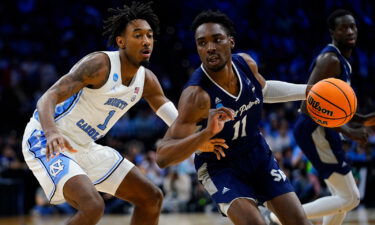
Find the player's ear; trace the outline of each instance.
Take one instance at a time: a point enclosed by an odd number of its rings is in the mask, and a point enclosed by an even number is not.
[[[235,46],[235,41],[233,36],[229,36],[229,40],[231,47],[232,50]]]
[[[329,30],[330,35],[332,38],[334,34],[334,30],[330,29]]]
[[[126,44],[124,38],[120,36],[117,36],[116,38],[116,42],[118,46],[120,49],[124,49],[126,48]]]

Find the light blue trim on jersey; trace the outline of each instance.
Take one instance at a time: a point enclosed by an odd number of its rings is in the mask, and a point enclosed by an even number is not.
[[[79,100],[82,94],[83,90],[81,90],[81,91],[74,95],[69,98],[70,99],[65,100],[64,104],[60,106],[56,107],[55,112],[55,122],[56,122],[63,117],[69,113],[75,106]],[[58,115],[59,111],[62,111],[60,115]],[[60,109],[58,108],[61,107]]]
[[[113,167],[101,178],[100,178],[94,182],[92,183],[95,185],[99,184],[109,177],[113,172],[119,165],[123,160],[124,159],[123,156],[116,151],[115,152],[119,157],[119,159]]]
[[[82,95],[83,90],[81,90],[81,91],[72,96],[65,100],[62,104],[55,107],[55,115],[54,113],[55,122],[62,118],[70,112],[75,106],[79,100],[81,95]],[[39,114],[37,110],[35,110],[33,116],[35,119],[39,121]]]

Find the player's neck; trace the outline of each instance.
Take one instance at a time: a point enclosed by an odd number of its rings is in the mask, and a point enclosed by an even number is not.
[[[234,71],[234,69],[230,63],[220,70],[221,71],[215,71],[217,72],[207,70],[208,75],[219,85],[224,89],[230,93],[236,96],[238,95],[240,85],[237,76]]]
[[[218,71],[213,71],[206,68],[205,68],[208,74],[213,80],[219,84],[224,84],[226,83],[233,78],[234,75],[235,77],[235,74],[231,65],[232,64],[228,65],[227,65],[220,70]]]
[[[122,80],[124,85],[128,86],[131,81],[136,74],[140,66],[135,64],[136,63],[131,62],[128,57],[125,56],[125,54],[120,54],[121,70],[121,74]]]
[[[339,44],[340,43],[335,42],[331,43],[338,49],[339,49],[340,53],[346,58],[350,58],[352,53],[353,47],[344,46]]]

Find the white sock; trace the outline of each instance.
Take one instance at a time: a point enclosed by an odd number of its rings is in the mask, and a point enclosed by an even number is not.
[[[306,214],[309,219],[344,213],[348,210],[350,210],[354,207],[359,203],[359,192],[353,177],[351,171],[349,174],[343,175],[336,173],[333,174],[327,179],[325,181],[331,192],[332,196],[323,197],[318,199],[314,201],[303,205]]]
[[[349,174],[343,175],[334,173],[327,179],[325,181],[332,195],[326,197],[320,198],[314,201],[303,205],[304,210],[308,219],[321,218],[323,217],[323,225],[341,224],[345,217],[347,211],[350,210],[358,204],[359,200],[359,191],[356,185],[355,181],[351,172],[347,173]],[[271,211],[270,218],[274,223],[281,225],[281,223],[275,214]]]

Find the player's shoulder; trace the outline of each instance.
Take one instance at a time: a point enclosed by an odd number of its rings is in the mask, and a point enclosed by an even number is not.
[[[329,66],[340,65],[340,61],[337,55],[333,52],[326,52],[321,54],[317,57],[316,64],[319,65],[325,65]]]
[[[109,60],[109,56],[105,53],[100,51],[98,51],[90,53],[83,57],[83,60],[93,61],[97,63],[105,64],[109,64],[110,58]]]
[[[239,53],[235,54],[243,58],[247,63],[248,64],[250,65],[248,66],[257,66],[257,65],[255,61],[249,54],[245,53]]]
[[[105,53],[101,52],[93,52],[86,55],[74,65],[71,70],[72,72],[75,68],[80,67],[88,68],[87,71],[98,71],[99,70],[103,72],[108,72],[109,74],[110,66],[110,60],[108,56]]]
[[[179,105],[188,103],[191,107],[201,109],[209,109],[210,107],[210,97],[208,93],[202,87],[198,86],[187,86],[183,91],[180,98]]]
[[[144,86],[143,97],[152,96],[161,94],[164,95],[163,92],[161,85],[156,75],[149,69],[143,67],[145,72],[144,79]]]
[[[258,67],[256,62],[249,54],[243,53],[237,53],[237,55],[238,55],[244,59],[246,63],[249,67],[251,70],[253,74],[258,74]]]
[[[68,74],[73,74],[71,75],[79,74],[83,74],[88,79],[95,79],[95,80],[99,79],[101,83],[108,77],[110,70],[111,64],[110,66],[110,61],[108,57],[105,53],[101,52],[93,52],[88,54],[79,60],[71,69]]]
[[[149,69],[144,67],[145,73],[145,81],[148,82],[158,82],[158,78],[157,77],[153,71]]]

